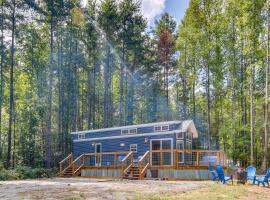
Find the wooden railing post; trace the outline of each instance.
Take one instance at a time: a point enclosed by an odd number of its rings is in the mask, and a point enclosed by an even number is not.
[[[62,162],[58,163],[60,164],[59,171],[60,169],[60,176],[62,176]]]
[[[116,165],[117,159],[116,152],[114,155],[114,169],[116,169]]]
[[[178,151],[176,149],[175,154],[175,167],[177,170],[178,166]]]
[[[199,166],[199,152],[197,150],[196,155],[197,153],[196,157],[197,155],[196,161],[196,165]]]

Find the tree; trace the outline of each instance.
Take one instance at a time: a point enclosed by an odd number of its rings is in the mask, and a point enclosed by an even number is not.
[[[12,36],[11,47],[11,51],[10,55],[11,55],[10,61],[11,59],[10,72],[10,86],[9,109],[9,115],[8,141],[7,159],[7,163],[6,164],[8,169],[10,166],[11,154],[12,136],[12,126],[13,122],[14,104],[14,62],[15,44],[14,45],[15,37],[15,26],[16,20],[15,16],[16,8],[16,1],[14,0],[12,0],[12,14],[11,18],[12,22]]]

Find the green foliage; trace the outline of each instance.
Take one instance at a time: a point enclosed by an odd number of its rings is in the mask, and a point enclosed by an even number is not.
[[[7,170],[0,166],[0,179],[1,181],[10,180],[27,179],[43,178],[47,178],[47,170],[43,168],[32,168],[25,166],[19,166],[14,169],[11,169]]]

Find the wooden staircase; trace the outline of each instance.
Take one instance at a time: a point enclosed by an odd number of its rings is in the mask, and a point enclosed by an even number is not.
[[[132,166],[125,174],[123,178],[125,179],[134,180],[139,180],[140,178],[140,171],[138,166]]]
[[[114,155],[114,161],[118,160],[116,158],[117,152],[105,152],[103,153],[85,153],[79,156],[74,160],[73,155],[71,154],[69,155],[63,160],[59,163],[60,165],[59,170],[60,168],[59,176],[63,177],[67,177],[80,176],[81,174],[81,170],[86,168],[89,166],[93,168],[99,169],[105,166],[99,166],[87,165],[85,161],[85,160],[89,160],[89,156],[96,158],[97,156],[101,156],[101,154],[108,155]],[[122,169],[122,178],[125,179],[136,180],[140,180],[144,179],[146,172],[147,174],[147,170],[150,166],[149,159],[149,151],[146,152],[138,161],[134,161],[134,156],[132,151],[130,152],[125,152],[127,153],[125,157],[121,160],[122,165],[121,163],[120,169]],[[116,170],[116,161],[113,166],[114,166]],[[118,152],[119,156],[120,155],[124,153]]]

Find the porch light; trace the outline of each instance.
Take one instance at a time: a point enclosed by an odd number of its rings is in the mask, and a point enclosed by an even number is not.
[[[121,147],[125,146],[125,143],[121,143],[120,145]]]
[[[90,145],[95,146],[95,142],[94,142]]]
[[[144,142],[147,143],[148,143],[149,139],[147,138],[145,138]]]

